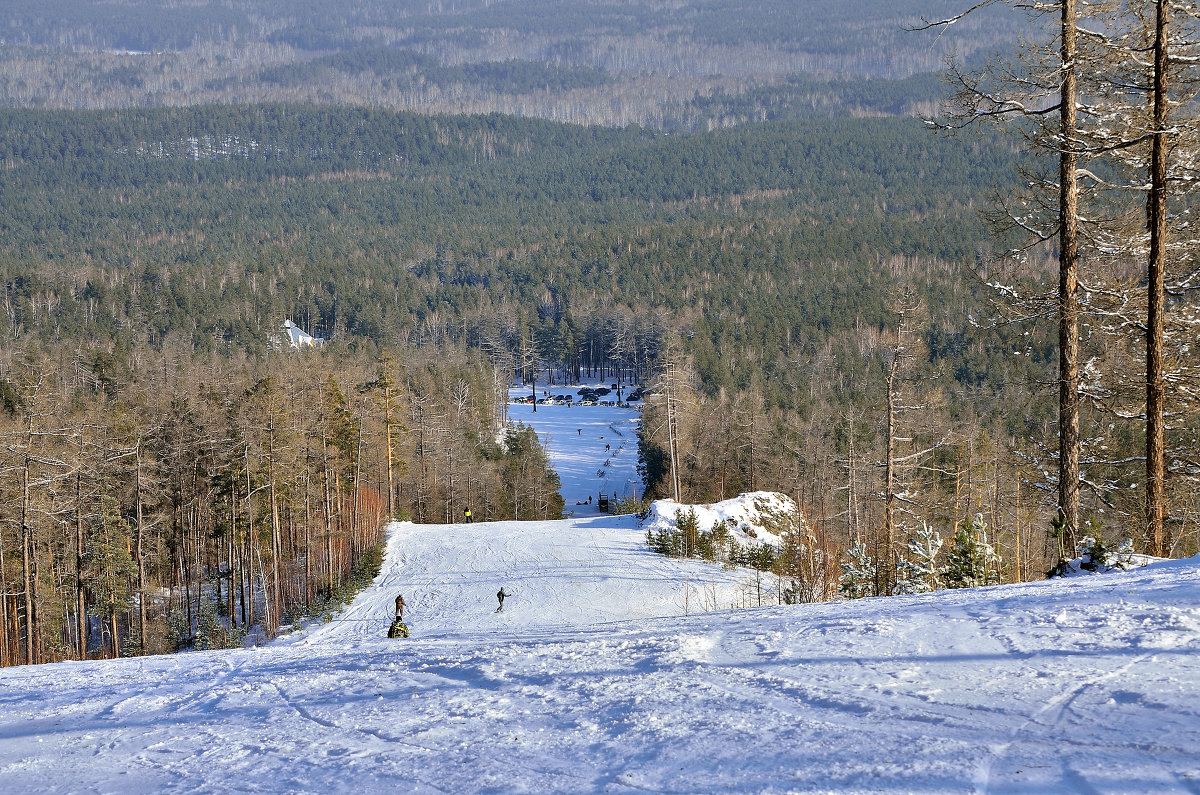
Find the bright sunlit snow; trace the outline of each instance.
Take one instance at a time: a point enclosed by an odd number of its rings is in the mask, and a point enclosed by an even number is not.
[[[578,516],[595,515],[597,497],[603,493],[614,499],[642,496],[643,488],[638,472],[637,432],[641,409],[613,406],[539,405],[535,412],[530,404],[509,404],[508,409],[509,420],[533,426],[548,451],[551,463],[562,480],[561,493],[565,501],[564,512]],[[539,398],[547,391],[552,395],[575,394],[578,386],[538,389]],[[524,397],[531,391],[525,387],[514,387],[509,394],[515,397]]]
[[[414,793],[1158,792],[1200,792],[1200,560],[1161,562],[1133,571],[1001,587],[827,604],[728,609],[755,600],[747,574],[650,554],[635,520],[590,514],[569,521],[389,526],[386,563],[378,579],[338,620],[258,649],[0,669],[0,792],[410,792]],[[407,598],[410,640],[384,638],[398,591]],[[496,590],[514,594],[497,614]]]
[[[785,495],[772,492],[754,492],[709,505],[684,505],[669,499],[656,500],[651,505],[644,525],[647,529],[656,531],[667,530],[674,532],[677,526],[677,513],[694,512],[698,530],[709,531],[718,523],[725,524],[732,540],[742,545],[765,544],[778,548],[783,546],[783,536],[764,529],[765,525],[777,528],[782,521],[794,522],[799,513],[795,501]]]

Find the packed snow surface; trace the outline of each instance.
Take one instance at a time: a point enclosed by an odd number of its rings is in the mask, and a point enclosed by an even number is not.
[[[597,515],[597,499],[602,493],[613,499],[643,496],[643,485],[637,470],[638,456],[637,435],[641,409],[615,406],[540,405],[510,404],[507,409],[510,422],[521,422],[534,428],[547,451],[551,465],[559,475],[567,515]],[[577,387],[548,387],[551,394],[570,394]],[[514,387],[509,393],[515,398],[529,395],[528,387]]]
[[[695,613],[706,591],[723,609],[746,575],[654,556],[629,518],[592,517],[552,522],[390,527],[386,562],[378,580],[336,622],[258,649],[3,669],[0,673],[0,792],[213,792],[611,793],[957,792],[1200,792],[1200,560],[1163,562],[1130,572],[919,596]],[[396,592],[406,595],[412,639],[384,639]],[[503,585],[514,594],[497,614],[495,592]]]

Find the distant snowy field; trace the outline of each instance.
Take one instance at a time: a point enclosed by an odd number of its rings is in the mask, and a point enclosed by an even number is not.
[[[596,499],[601,492],[615,498],[643,495],[643,488],[638,472],[637,433],[641,409],[600,406],[539,405],[535,413],[532,405],[510,403],[508,410],[510,420],[534,427],[547,450],[552,465],[562,481],[561,493],[565,501],[565,512],[576,516],[597,515]],[[575,394],[578,386],[545,387],[552,394]],[[512,397],[529,395],[528,387],[515,387],[509,391]],[[590,495],[591,505],[584,503]],[[538,389],[539,398],[544,390]]]
[[[686,588],[732,597],[744,575],[648,554],[631,519],[594,517],[553,522],[389,527],[388,558],[378,581],[335,623],[260,649],[0,670],[0,792],[17,792],[692,793],[880,792],[1200,792],[1200,560],[1165,562],[1127,573],[921,596],[683,615]],[[413,638],[391,642],[383,638],[397,590],[409,600]],[[494,592],[503,584],[516,594],[497,615]]]

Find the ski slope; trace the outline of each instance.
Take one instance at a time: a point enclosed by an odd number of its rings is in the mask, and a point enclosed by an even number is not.
[[[336,622],[262,648],[0,670],[0,791],[5,792],[703,793],[872,792],[1200,792],[1200,560],[1162,562],[1128,573],[925,595],[840,603],[683,613],[681,590],[699,580],[728,595],[739,589],[739,574],[655,558],[641,548],[629,520],[596,517],[556,522],[390,527],[385,570]],[[383,638],[397,589],[409,600],[413,638],[393,641]],[[517,594],[497,615],[494,592],[502,583]]]
[[[346,648],[364,645],[374,648],[393,617],[396,593],[405,595],[406,621],[412,633],[423,638],[474,637],[560,629],[709,611],[758,600],[752,572],[723,569],[697,561],[666,558],[649,551],[635,517],[596,517],[573,520],[432,525],[401,523],[390,525],[385,566],[371,590],[359,596],[343,614],[302,639],[305,644],[331,644]],[[502,613],[497,613],[497,591],[503,587],[510,595]],[[771,603],[777,601],[772,590],[768,591]]]
[[[254,649],[0,669],[0,792],[325,792],[382,793],[1200,792],[1200,560],[1162,562],[1133,572],[921,596],[790,607],[757,605],[774,600],[771,579],[651,554],[633,518],[598,515],[593,496],[636,488],[636,413],[625,408],[540,406],[511,412],[537,429],[562,477],[570,520],[389,526],[385,563],[376,581],[333,621]],[[405,594],[411,639],[385,639],[397,592]],[[498,614],[495,592],[502,586],[513,595]]]
[[[510,404],[507,409],[510,422],[521,422],[534,428],[547,451],[551,465],[559,475],[566,514],[577,516],[598,515],[596,501],[600,492],[615,498],[643,496],[643,485],[638,471],[637,435],[641,412],[639,408],[624,408],[616,406],[585,406],[539,405],[536,411],[529,404]],[[530,392],[526,387],[512,387],[510,396],[524,396]],[[549,388],[553,394],[573,393],[578,387]]]

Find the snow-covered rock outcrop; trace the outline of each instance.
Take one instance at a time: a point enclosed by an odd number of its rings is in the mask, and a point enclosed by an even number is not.
[[[781,493],[761,491],[744,494],[715,504],[687,505],[668,499],[654,501],[650,506],[649,514],[643,525],[646,530],[657,533],[677,531],[677,512],[684,514],[694,510],[697,520],[697,528],[701,533],[710,531],[719,523],[724,523],[729,536],[743,546],[766,544],[779,549],[783,548],[783,534],[787,531],[796,528],[800,515],[796,502],[788,496]]]

